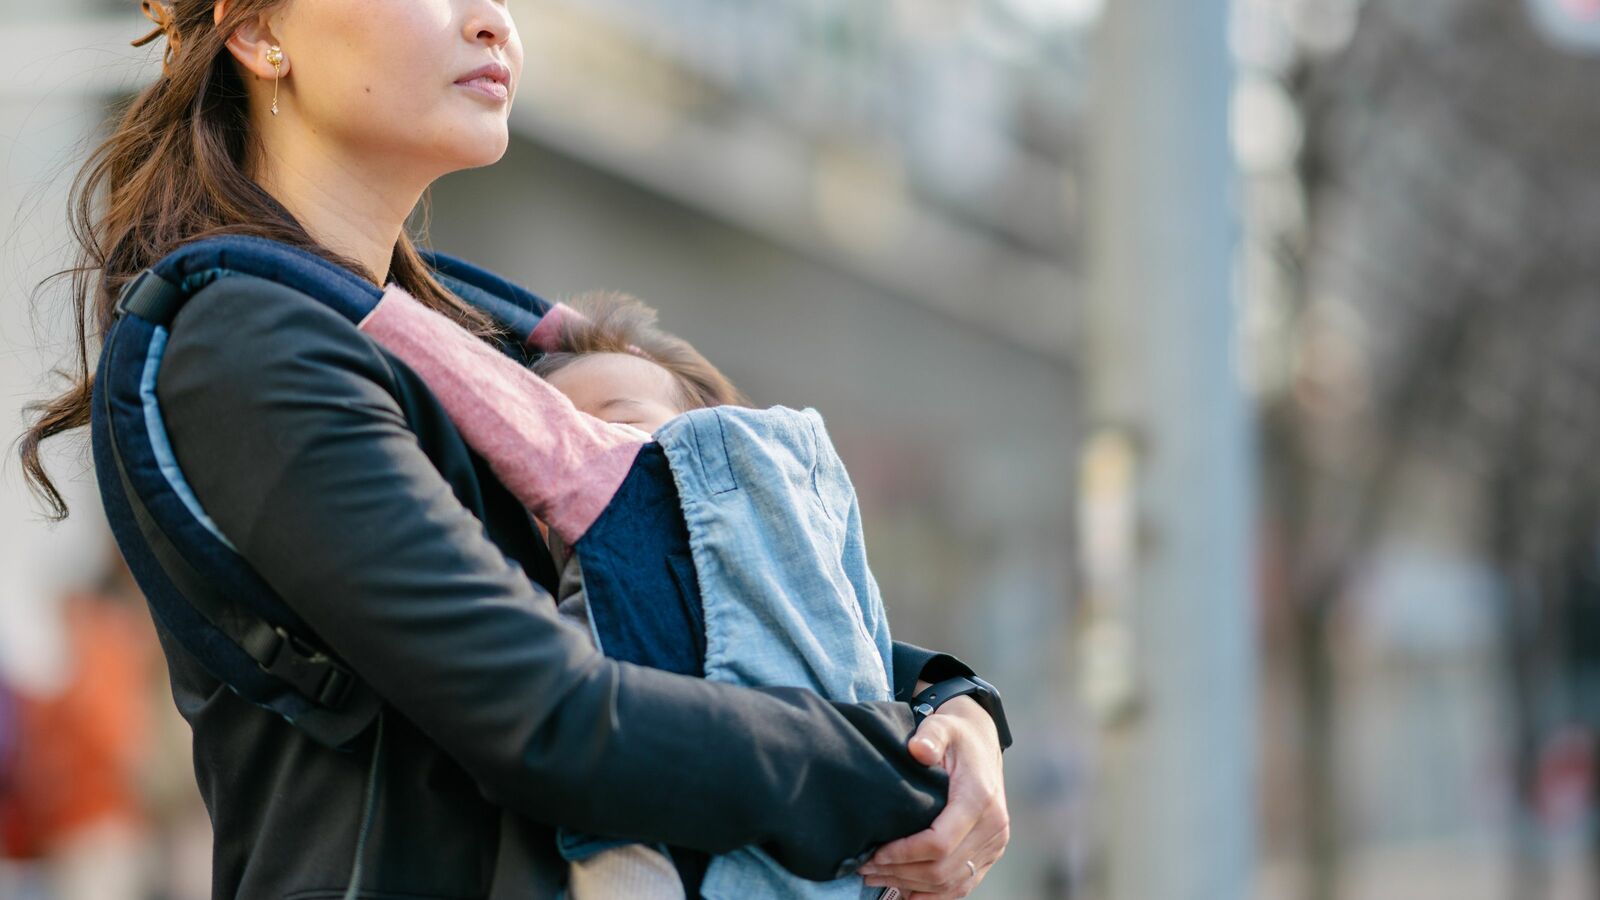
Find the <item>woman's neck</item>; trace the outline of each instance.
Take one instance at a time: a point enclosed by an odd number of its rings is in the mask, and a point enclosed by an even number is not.
[[[317,242],[362,264],[366,277],[381,287],[387,282],[392,255],[406,219],[418,201],[426,182],[415,185],[388,176],[381,167],[359,165],[306,141],[268,149],[256,174],[264,189],[281,202]]]

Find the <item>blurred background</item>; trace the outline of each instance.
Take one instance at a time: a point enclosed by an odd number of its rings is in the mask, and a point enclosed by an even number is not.
[[[509,0],[528,52],[503,161],[440,181],[414,223],[434,247],[479,261],[549,297],[604,287],[641,295],[758,402],[820,409],[858,486],[873,564],[899,637],[959,653],[1003,689],[1018,744],[1006,755],[1013,842],[977,897],[1143,900],[1600,897],[1597,753],[1600,674],[1600,1],[1570,0]],[[83,435],[48,449],[74,515],[47,526],[8,453],[0,493],[0,898],[195,898],[208,896],[209,832],[147,614],[106,533]],[[128,48],[148,23],[124,0],[0,1],[0,383],[9,435],[69,352],[69,297],[38,280],[67,265],[66,186],[108,111],[158,74],[160,46]]]

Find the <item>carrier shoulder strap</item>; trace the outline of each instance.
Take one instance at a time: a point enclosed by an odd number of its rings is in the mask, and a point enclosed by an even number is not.
[[[156,523],[129,480],[114,438],[111,449],[116,459],[118,475],[141,535],[176,588],[201,615],[248,654],[264,671],[291,685],[299,694],[330,710],[342,710],[357,691],[359,681],[347,668],[306,641],[290,634],[285,628],[271,624],[249,612],[194,570]]]
[[[111,411],[112,393],[100,391],[106,462],[116,473],[113,483],[126,503],[118,540],[140,543],[170,586],[152,583],[158,597],[176,597],[249,659],[267,677],[230,678],[243,660],[213,668],[217,637],[203,638],[192,626],[179,628],[176,637],[237,694],[280,715],[313,740],[330,747],[346,748],[378,718],[382,701],[350,668],[299,631],[291,614],[269,618],[239,595],[236,584],[222,583],[198,569],[169,535],[133,480],[124,442],[148,440],[143,434],[119,434]],[[130,314],[157,328],[168,327],[182,304],[200,287],[226,275],[288,275],[292,285],[349,316],[358,311],[363,293],[345,272],[286,245],[259,239],[229,237],[188,244],[158,265],[144,270],[121,291],[113,312],[118,323]],[[115,328],[107,337],[106,353],[122,334]],[[129,518],[138,533],[126,533]],[[249,568],[243,559],[233,560],[237,566]]]
[[[153,583],[145,586],[153,601],[176,593],[191,611],[237,648],[265,677],[237,682],[227,674],[235,670],[213,658],[216,638],[207,639],[182,626],[174,636],[235,693],[282,716],[311,740],[334,749],[347,749],[378,717],[381,700],[341,662],[284,626],[263,617],[247,605],[240,596],[197,570],[160,524],[131,479],[123,442],[128,438],[109,426],[112,416],[108,409],[102,419],[107,425],[102,435],[124,511],[138,532],[133,536],[118,528],[119,543],[136,539],[158,567],[168,586]],[[300,698],[293,703],[284,699],[285,692]]]
[[[281,715],[312,739],[330,747],[347,747],[378,718],[382,703],[369,686],[332,654],[301,632],[291,611],[272,612],[282,600],[264,596],[249,602],[227,579],[199,568],[171,536],[189,527],[176,519],[170,523],[178,532],[162,527],[170,513],[153,509],[137,485],[126,453],[138,449],[138,471],[145,471],[143,434],[118,434],[109,390],[101,394],[104,457],[96,456],[117,474],[101,473],[102,490],[113,489],[126,500],[123,516],[113,518],[119,540],[154,564],[167,584],[152,583],[164,603],[179,602],[213,630],[211,637],[200,636],[200,620],[179,628],[179,639],[206,664],[219,663],[215,675],[242,697]],[[131,335],[114,325],[103,353],[121,336],[126,342],[149,327],[167,328],[188,298],[209,282],[231,275],[266,277],[308,294],[356,323],[376,302],[379,290],[346,270],[296,248],[267,239],[231,235],[203,239],[184,246],[142,272],[122,289],[113,312],[118,325],[130,314],[146,323]],[[522,343],[551,304],[498,275],[441,253],[429,253],[424,258],[443,284],[508,327],[515,338],[501,349],[516,357],[530,351]],[[218,646],[218,633],[247,657],[249,662]],[[248,563],[239,557],[230,562],[248,571]],[[217,565],[202,552],[200,564]],[[261,584],[244,592],[271,591]]]

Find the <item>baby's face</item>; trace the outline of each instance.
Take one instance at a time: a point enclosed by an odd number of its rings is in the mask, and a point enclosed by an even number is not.
[[[652,433],[668,420],[679,414],[677,382],[667,370],[648,360],[626,353],[599,353],[585,356],[551,374],[546,380],[569,398],[578,409],[608,422],[627,424]]]

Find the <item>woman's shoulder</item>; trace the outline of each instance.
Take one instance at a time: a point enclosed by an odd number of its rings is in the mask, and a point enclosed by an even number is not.
[[[409,429],[395,390],[393,375],[382,355],[345,317],[314,298],[277,282],[241,275],[227,275],[193,293],[174,317],[154,381],[160,412],[179,466],[202,507],[247,557],[261,549],[253,540],[275,495],[311,473],[327,478],[362,471],[382,437],[402,438]]]
[[[374,343],[341,313],[304,292],[272,280],[237,273],[219,278],[191,295],[172,320],[158,380],[163,403],[184,384],[201,383],[240,391],[290,379],[305,387],[318,380],[360,379],[393,389],[393,373]]]

